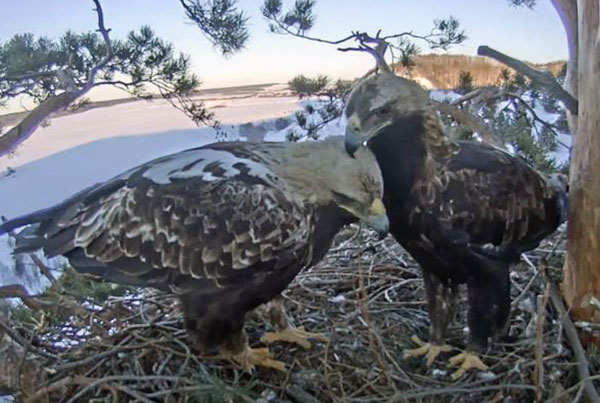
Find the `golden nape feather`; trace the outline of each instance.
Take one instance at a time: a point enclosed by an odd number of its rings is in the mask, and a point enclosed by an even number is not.
[[[381,233],[387,233],[388,223],[381,201],[383,185],[380,171],[372,153],[368,149],[353,158],[344,153],[342,137],[319,142],[293,143],[216,143],[156,159],[132,169],[104,183],[93,186],[54,207],[9,221],[0,227],[1,232],[26,225],[18,236],[16,252],[28,252],[42,247],[47,256],[64,255],[78,271],[95,274],[109,281],[157,288],[178,293],[182,301],[189,334],[195,346],[203,352],[217,347],[225,356],[245,360],[253,357],[259,362],[240,362],[245,366],[262,364],[281,368],[265,355],[249,353],[243,325],[246,312],[278,296],[300,270],[318,261],[327,251],[334,236],[342,226],[361,219]]]

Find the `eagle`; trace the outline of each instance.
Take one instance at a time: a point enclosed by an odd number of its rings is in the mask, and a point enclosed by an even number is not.
[[[245,314],[265,303],[276,330],[265,341],[291,341],[303,345],[312,334],[295,328],[289,322],[282,307],[280,294],[301,270],[318,262],[328,250],[335,235],[343,226],[360,220],[382,235],[387,234],[389,223],[381,200],[383,188],[381,174],[375,159],[370,151],[356,153],[356,160],[346,154],[342,135],[324,140],[298,143],[265,143],[221,142],[187,150],[147,162],[109,180],[92,186],[55,206],[8,221],[0,226],[0,234],[24,226],[17,236],[15,254],[42,249],[47,256],[63,255],[77,271],[96,275],[105,280],[122,284],[156,288],[176,294],[180,299],[186,328],[191,344],[202,354],[214,353],[249,370],[258,365],[284,370],[284,364],[272,358],[267,348],[250,348],[244,328]]]
[[[519,261],[521,253],[537,247],[541,240],[553,232],[566,216],[566,189],[557,181],[549,180],[518,157],[492,146],[476,141],[452,141],[445,134],[440,120],[425,90],[414,82],[387,72],[371,76],[359,83],[350,95],[345,111],[347,122],[344,145],[351,156],[364,145],[373,151],[380,166],[384,182],[384,203],[390,222],[390,232],[420,265],[425,285],[430,322],[430,341],[426,344],[414,335],[413,340],[420,348],[405,351],[405,357],[415,357],[426,354],[429,367],[440,353],[452,350],[445,342],[447,326],[457,312],[456,296],[459,284],[466,284],[468,291],[468,317],[469,339],[466,350],[450,359],[450,364],[461,367],[452,375],[455,380],[472,368],[484,370],[488,368],[476,354],[487,347],[490,338],[507,336],[510,307],[509,266]]]

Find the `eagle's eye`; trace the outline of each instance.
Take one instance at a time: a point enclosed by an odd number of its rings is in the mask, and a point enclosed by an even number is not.
[[[376,115],[381,116],[383,116],[389,114],[391,111],[391,107],[388,105],[380,108],[376,111]]]

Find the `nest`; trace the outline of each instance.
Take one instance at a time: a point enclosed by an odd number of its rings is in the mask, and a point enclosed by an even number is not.
[[[21,308],[0,322],[4,334],[0,356],[0,386],[23,402],[109,402],[128,401],[151,402],[362,402],[405,401],[436,402],[573,401],[581,398],[586,384],[579,379],[572,348],[563,336],[564,318],[552,303],[564,253],[561,233],[550,239],[511,271],[513,302],[510,323],[516,342],[509,344],[494,343],[483,358],[489,368],[488,372],[470,373],[456,381],[451,381],[447,358],[460,351],[442,354],[430,368],[420,359],[403,360],[403,350],[415,347],[411,335],[427,340],[429,324],[424,289],[418,266],[392,238],[374,243],[365,232],[347,231],[339,236],[335,246],[319,265],[301,273],[285,292],[287,310],[297,326],[304,326],[308,331],[327,333],[329,342],[315,342],[310,350],[281,342],[269,346],[275,357],[288,365],[287,373],[260,368],[249,374],[231,363],[198,356],[188,345],[179,307],[175,297],[157,292],[110,288],[106,294],[123,294],[99,299],[69,291],[62,279],[42,297],[23,297],[27,305],[37,309]],[[450,342],[453,346],[464,347],[466,323],[466,297],[463,291],[460,318],[452,325]],[[260,334],[271,329],[259,315],[249,315],[245,326],[253,347],[259,346]]]

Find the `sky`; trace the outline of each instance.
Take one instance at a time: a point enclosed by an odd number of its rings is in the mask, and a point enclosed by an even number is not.
[[[333,78],[351,78],[361,75],[373,66],[373,60],[366,54],[353,52],[341,53],[333,46],[270,33],[259,11],[262,0],[239,0],[238,5],[250,18],[250,40],[246,48],[235,55],[225,58],[210,43],[195,26],[186,20],[183,9],[178,0],[102,0],[106,24],[112,38],[123,38],[129,31],[149,24],[160,37],[173,43],[176,50],[190,55],[194,71],[201,79],[205,88],[276,82],[286,82],[297,74],[313,75],[326,74]],[[317,21],[310,35],[331,39],[346,37],[352,30],[366,31],[373,34],[379,29],[385,34],[409,31],[419,34],[427,34],[431,29],[434,19],[446,18],[451,15],[458,18],[468,37],[464,43],[451,48],[450,53],[475,55],[477,47],[484,44],[517,58],[534,62],[545,62],[567,58],[566,39],[559,18],[549,0],[540,0],[533,10],[510,7],[507,0],[415,0],[317,0],[316,9]],[[76,31],[88,31],[96,28],[97,21],[91,0],[0,0],[0,12],[3,16],[0,28],[0,43],[17,33],[29,32],[56,38],[69,29]],[[113,97],[113,93],[96,93],[99,98]],[[283,0],[284,8],[291,7],[293,0]],[[424,54],[428,52],[427,46],[421,46]]]

